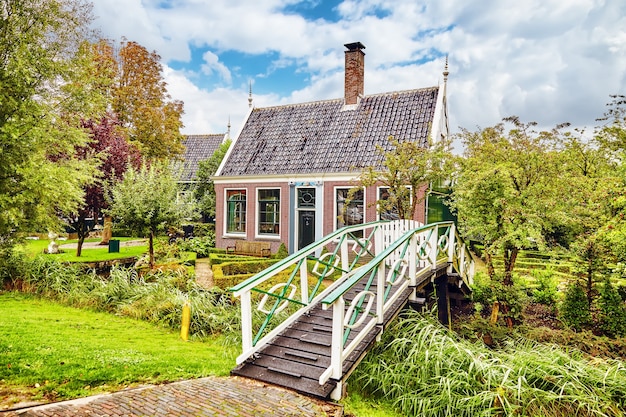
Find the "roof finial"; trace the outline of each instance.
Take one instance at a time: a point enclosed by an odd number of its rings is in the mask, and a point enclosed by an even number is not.
[[[252,80],[250,80],[249,83],[249,96],[248,98],[249,108],[252,108],[252,101],[253,103],[252,94]]]
[[[448,65],[448,54],[446,54],[445,66],[443,74],[444,76],[444,83],[447,82],[448,74],[449,76]]]
[[[230,114],[228,117],[227,134],[227,138],[229,139],[230,137],[231,127],[231,123]]]

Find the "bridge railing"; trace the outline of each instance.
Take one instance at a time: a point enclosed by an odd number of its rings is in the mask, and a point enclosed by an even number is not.
[[[471,285],[474,271],[473,260],[458,234],[453,222],[443,222],[420,227],[409,231],[382,248],[372,260],[345,280],[321,300],[324,309],[333,309],[331,359],[331,364],[319,378],[319,383],[324,384],[331,378],[339,382],[332,398],[340,398],[343,367],[344,362],[360,343],[366,339],[374,327],[382,325],[387,314],[394,312],[393,305],[406,291],[410,287],[414,288],[409,298],[416,300],[415,288],[426,280],[434,278],[434,271],[445,266],[450,273],[455,271],[467,286]],[[352,298],[348,305],[344,296],[358,284],[365,281],[365,287]]]
[[[299,315],[308,309],[329,292],[329,287],[324,290],[324,285],[328,282],[339,282],[376,254],[374,244],[376,232],[388,222],[379,221],[371,223],[344,227],[291,255],[234,287],[230,289],[241,301],[242,335],[242,353],[237,359],[238,365],[252,355],[276,335],[296,320]]]

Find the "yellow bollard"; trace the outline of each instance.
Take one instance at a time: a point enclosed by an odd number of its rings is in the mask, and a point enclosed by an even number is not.
[[[185,303],[183,307],[180,337],[185,341],[189,340],[188,339],[189,331],[191,316],[191,311],[189,303]]]

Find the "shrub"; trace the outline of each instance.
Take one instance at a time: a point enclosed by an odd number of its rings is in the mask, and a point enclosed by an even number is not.
[[[617,289],[611,283],[609,277],[606,277],[600,291],[598,302],[599,312],[598,319],[598,323],[603,332],[609,336],[616,337],[626,335],[626,309],[623,301]]]
[[[533,270],[532,275],[535,279],[537,285],[532,294],[533,300],[538,303],[554,307],[557,301],[558,287],[557,281],[551,268],[547,268],[544,270]]]
[[[177,241],[180,249],[184,251],[195,252],[199,258],[208,257],[210,253],[215,246],[215,234],[211,231],[207,231],[207,235],[200,237],[195,237],[190,239]]]
[[[274,256],[275,259],[282,259],[286,258],[289,254],[287,249],[283,243],[280,244],[279,248]]]
[[[592,323],[591,314],[586,296],[583,287],[576,283],[570,283],[566,289],[564,299],[560,306],[559,313],[564,323],[575,330],[579,331],[588,326]]]

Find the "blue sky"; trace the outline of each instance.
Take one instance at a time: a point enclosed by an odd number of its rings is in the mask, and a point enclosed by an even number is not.
[[[338,98],[343,96],[344,43],[359,41],[365,45],[365,94],[429,87],[441,83],[446,54],[449,58],[448,96],[452,131],[492,126],[511,114],[548,128],[563,122],[591,130],[605,110],[611,94],[626,94],[626,2],[619,0],[368,0],[324,1],[320,0],[94,0],[95,25],[104,37],[116,40],[126,37],[161,55],[170,94],[185,103],[184,133],[221,133],[226,131],[229,119],[233,136],[240,129],[248,109],[248,91],[251,82],[255,107]]]

